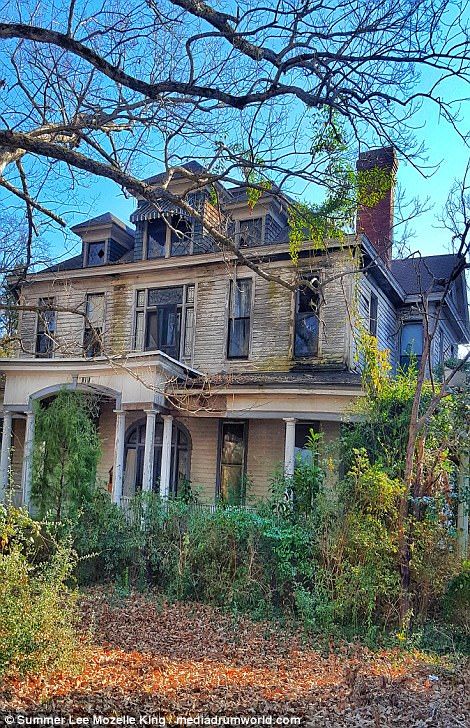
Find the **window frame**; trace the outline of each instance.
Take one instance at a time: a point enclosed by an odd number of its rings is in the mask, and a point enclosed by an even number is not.
[[[293,328],[292,355],[292,360],[297,360],[306,361],[314,359],[318,359],[321,355],[321,303],[320,296],[318,293],[318,310],[316,316],[318,324],[317,325],[316,350],[314,354],[299,355],[296,351],[297,321],[300,290],[302,287],[302,281],[306,281],[305,275],[301,280],[297,289],[293,295]],[[317,278],[321,280],[319,273],[311,273],[308,278]]]
[[[86,245],[85,256],[86,263],[84,267],[95,268],[100,268],[105,265],[109,262],[109,238],[98,240],[91,240],[86,242],[85,245]],[[100,244],[104,242],[104,253],[103,262],[98,264],[89,264],[89,257],[90,245]]]
[[[135,287],[134,293],[133,314],[133,321],[131,345],[131,351],[135,352],[158,351],[158,349],[146,349],[147,331],[147,316],[149,311],[153,310],[157,310],[157,305],[153,306],[148,306],[148,299],[149,291],[173,288],[183,288],[179,340],[179,349],[178,360],[185,362],[192,362],[194,354],[196,323],[197,291],[197,284],[194,282],[189,282],[171,286],[167,285],[163,286]],[[186,344],[187,330],[186,323],[188,310],[192,310],[193,321],[192,322],[192,337],[190,345],[190,356],[186,355]],[[142,344],[139,348],[137,345],[137,338],[138,330],[137,323],[139,314],[143,317],[142,340]],[[138,305],[139,301],[139,294],[143,294],[143,305]],[[189,301],[189,292],[192,288],[193,294],[193,300]]]
[[[369,301],[369,327],[368,327],[370,335],[378,338],[379,304],[379,298],[377,294],[373,291],[371,291]]]
[[[193,445],[190,430],[175,418],[172,429],[170,467],[170,497],[177,497],[180,482],[177,478],[180,452],[187,452],[187,468],[184,477],[190,482]],[[135,466],[132,487],[134,491],[134,495],[140,493],[142,484],[137,482],[143,475],[145,446],[146,418],[139,418],[126,429],[124,440],[124,481],[126,477],[126,468],[129,450],[135,451]],[[161,476],[161,454],[163,443],[158,436],[159,429],[163,433],[163,422],[158,417],[154,438],[154,471],[152,475],[152,492],[158,493],[159,489],[155,487],[159,479],[155,477],[156,465],[160,459],[160,478]],[[180,437],[182,433],[186,439],[186,447],[180,447]],[[135,442],[128,442],[135,431],[136,437]],[[129,483],[125,481],[123,486],[127,488]],[[139,437],[143,430],[143,438]]]
[[[166,221],[164,217],[160,216],[161,217],[145,220],[144,230],[143,234],[144,238],[143,242],[144,248],[144,260],[160,260],[164,259],[168,257],[168,226]],[[164,224],[165,228],[165,243],[163,247],[163,256],[149,256],[149,224],[157,221],[158,220],[162,220]]]
[[[252,248],[260,247],[264,245],[265,239],[265,232],[266,214],[261,214],[261,215],[239,218],[235,219],[235,241],[236,247],[249,250]],[[258,245],[248,246],[241,246],[241,227],[242,223],[253,221],[254,222],[256,220],[261,220],[261,237],[260,241]]]
[[[401,369],[405,370],[409,367],[412,356],[413,356],[419,369],[422,357],[422,350],[424,343],[424,334],[423,319],[407,319],[401,322],[399,341],[399,363]],[[417,354],[413,355],[409,354],[404,354],[402,345],[403,339],[403,332],[407,325],[417,325],[421,327],[421,354]]]
[[[248,457],[249,427],[249,419],[221,418],[220,417],[218,426],[217,453],[217,461],[216,480],[215,497],[216,501],[222,500],[221,488],[222,474],[222,459],[223,437],[224,426],[234,424],[243,426],[243,445],[244,451],[243,456],[242,477],[246,478],[247,473]],[[238,504],[241,506],[245,505],[246,501],[246,492],[245,495],[245,502]]]
[[[39,310],[36,313],[36,319],[34,345],[34,358],[54,358],[54,353],[56,341],[54,334],[56,334],[57,328],[57,311],[53,308],[55,304],[55,296],[45,296],[38,299],[38,309],[47,306],[51,306],[51,311],[54,315],[54,330],[51,336],[48,335],[46,331],[46,325],[45,318],[43,321],[44,331],[40,331],[41,314]],[[40,335],[46,337],[48,341],[48,348],[46,352],[42,353],[38,351],[38,340]],[[43,315],[47,312],[44,310]],[[49,303],[44,303],[46,301]]]
[[[105,291],[96,291],[92,290],[85,293],[85,314],[88,315],[88,299],[92,296],[103,296],[103,317],[100,335],[101,340],[100,347],[100,353],[92,356],[87,356],[86,339],[87,331],[91,331],[91,328],[87,325],[87,321],[85,318],[84,321],[82,339],[83,356],[88,359],[94,358],[97,356],[102,356],[103,346],[105,333],[106,315],[106,305],[107,303]]]
[[[242,278],[230,278],[229,281],[226,308],[226,329],[225,352],[225,357],[227,361],[244,361],[249,360],[251,356],[252,344],[253,319],[254,299],[255,281],[252,276],[246,276]],[[231,320],[249,320],[248,349],[247,354],[236,356],[230,354],[230,342]],[[238,282],[244,282],[250,281],[249,311],[250,316],[234,317],[231,316],[232,301],[232,295],[233,285]]]
[[[145,221],[143,236],[143,259],[148,260],[160,260],[178,257],[184,257],[194,254],[194,239],[195,219],[173,213],[169,215],[161,215],[157,218],[153,218]],[[191,231],[189,238],[189,248],[188,253],[177,255],[172,255],[172,237],[174,233],[171,224],[172,218],[176,216],[180,217],[183,220],[189,223]],[[157,220],[162,220],[165,226],[165,236],[164,255],[156,257],[149,257],[149,224]]]

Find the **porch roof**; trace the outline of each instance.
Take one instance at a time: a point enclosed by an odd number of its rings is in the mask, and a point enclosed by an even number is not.
[[[175,384],[202,375],[197,371],[162,352],[156,351],[90,359],[81,358],[32,359],[0,359],[0,372],[6,373],[4,406],[19,409],[29,406],[30,402],[37,397],[39,393],[54,391],[63,386],[75,385],[93,390],[112,391],[116,396],[117,406],[142,403],[152,403],[165,407],[165,384],[172,380]]]
[[[185,388],[196,391],[208,386],[226,389],[244,387],[293,389],[297,387],[303,390],[309,386],[316,387],[320,386],[335,387],[361,388],[361,377],[359,373],[352,372],[343,367],[325,366],[313,366],[297,367],[287,371],[262,371],[222,373],[205,376],[198,376],[185,380]]]

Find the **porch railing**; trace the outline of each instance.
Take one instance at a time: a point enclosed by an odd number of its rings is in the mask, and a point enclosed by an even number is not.
[[[187,509],[194,512],[211,513],[211,514],[215,513],[219,510],[223,510],[229,507],[234,510],[253,511],[256,509],[251,506],[246,505],[232,506],[227,506],[226,504],[210,503],[200,503],[197,502],[186,504]],[[142,506],[142,502],[136,501],[134,497],[130,496],[123,496],[120,501],[122,509],[127,516],[131,517],[138,514],[139,510]],[[160,507],[169,512],[172,506],[177,504],[179,502],[170,499],[168,500],[162,500],[160,503]]]

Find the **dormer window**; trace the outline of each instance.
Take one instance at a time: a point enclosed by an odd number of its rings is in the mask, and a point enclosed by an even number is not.
[[[191,253],[192,230],[192,222],[180,216],[174,215],[171,220],[171,256],[187,255]]]
[[[166,224],[164,218],[160,218],[148,222],[147,253],[147,258],[151,259],[156,258],[165,257],[166,243]]]
[[[88,243],[87,266],[97,266],[105,264],[106,260],[106,241],[101,241],[99,242],[92,242]]]
[[[259,246],[263,244],[263,217],[258,217],[239,221],[239,248],[247,247],[247,248]]]

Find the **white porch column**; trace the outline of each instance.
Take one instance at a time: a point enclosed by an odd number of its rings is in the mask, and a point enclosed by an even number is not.
[[[126,414],[124,410],[114,410],[116,415],[115,438],[114,464],[113,467],[113,484],[112,501],[119,505],[121,502],[123,487],[124,465],[125,425],[126,427]]]
[[[142,492],[152,492],[153,487],[154,454],[155,450],[154,446],[155,436],[156,417],[157,413],[155,410],[146,410],[146,430],[145,439],[144,458],[143,471]]]
[[[173,415],[163,415],[164,426],[163,429],[162,456],[160,480],[160,496],[164,499],[168,498],[170,486],[171,462],[171,451],[172,435]]]
[[[22,478],[22,501],[24,506],[29,508],[30,504],[31,491],[33,467],[34,431],[35,427],[35,416],[34,412],[30,411],[27,413],[23,455]]]
[[[0,502],[3,501],[8,486],[10,463],[12,428],[12,412],[7,410],[3,414],[3,422],[2,437],[0,461]]]
[[[284,468],[284,472],[286,476],[291,476],[294,474],[295,462],[295,432],[296,418],[284,418],[285,426],[285,445]]]

